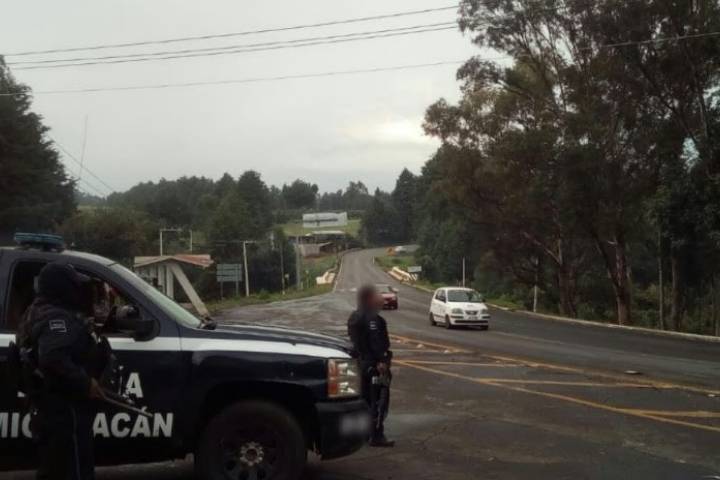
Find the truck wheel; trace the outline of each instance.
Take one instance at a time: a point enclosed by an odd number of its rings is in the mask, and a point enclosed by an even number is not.
[[[205,428],[197,448],[195,459],[195,472],[198,479],[209,480],[298,480],[302,474],[306,460],[306,445],[303,433],[298,423],[292,415],[284,409],[271,403],[260,401],[241,401],[226,408],[210,420]]]

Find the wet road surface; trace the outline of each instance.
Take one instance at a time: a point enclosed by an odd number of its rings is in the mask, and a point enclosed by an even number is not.
[[[400,290],[400,309],[386,312],[396,356],[388,432],[398,443],[394,449],[364,449],[350,457],[324,462],[311,457],[306,480],[413,479],[706,479],[720,476],[720,344],[664,337],[651,334],[558,322],[527,314],[492,310],[491,330],[448,330],[428,324],[429,293],[398,284],[373,264],[374,250],[346,254],[334,292],[317,297],[226,311],[221,320],[297,327],[345,336],[345,322],[354,303],[354,290],[365,282],[394,283]],[[176,480],[193,478],[190,461],[99,469],[98,479],[118,480],[143,479]],[[26,480],[33,478],[29,471],[1,476]],[[628,370],[638,371],[639,375],[627,375]]]

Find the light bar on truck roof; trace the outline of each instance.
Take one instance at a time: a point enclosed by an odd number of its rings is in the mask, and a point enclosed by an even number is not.
[[[40,249],[44,251],[62,251],[65,247],[65,243],[62,236],[51,234],[27,233],[16,233],[14,236],[15,243],[24,248],[33,248]]]

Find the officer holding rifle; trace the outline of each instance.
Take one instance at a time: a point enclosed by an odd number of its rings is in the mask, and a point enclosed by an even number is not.
[[[391,372],[390,367],[392,356],[386,320],[378,314],[383,304],[383,300],[373,285],[365,285],[358,290],[358,309],[351,314],[348,320],[348,333],[355,349],[359,356],[362,379],[362,386],[363,394],[370,408],[372,423],[369,445],[376,447],[394,447],[394,441],[388,440],[384,434],[384,422],[389,409]]]
[[[98,379],[110,355],[108,341],[100,342],[84,314],[84,287],[91,279],[78,272],[68,263],[54,261],[43,268],[38,276],[37,296],[24,315],[16,335],[22,364],[23,385],[33,413],[31,428],[38,447],[39,463],[37,478],[41,480],[86,480],[94,478],[94,467],[92,423],[96,410],[95,401],[106,399]]]

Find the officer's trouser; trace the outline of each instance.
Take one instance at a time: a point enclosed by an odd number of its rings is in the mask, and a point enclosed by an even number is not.
[[[93,434],[92,427],[94,412],[86,403],[69,402],[64,400],[46,400],[37,405],[37,413],[33,420],[33,435],[37,442],[39,463],[36,479],[41,480],[94,480]]]
[[[389,412],[390,398],[390,385],[383,385],[373,384],[372,377],[379,375],[374,366],[368,368],[364,368],[363,383],[363,395],[369,407],[371,420],[371,439],[381,439],[384,435],[384,422]],[[391,374],[389,369],[387,374],[391,379]]]

